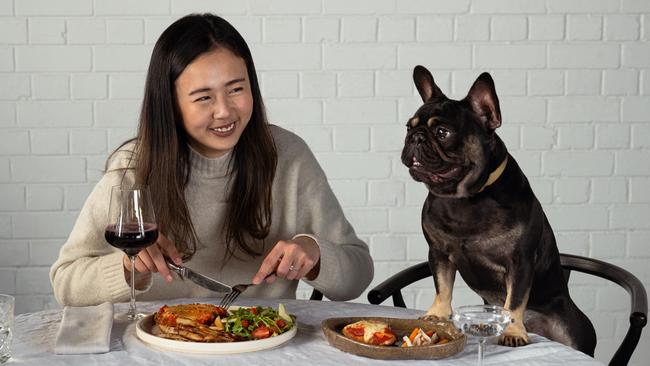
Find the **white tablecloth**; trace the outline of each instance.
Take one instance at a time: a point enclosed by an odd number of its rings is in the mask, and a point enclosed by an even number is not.
[[[334,366],[371,364],[376,365],[463,365],[472,366],[476,364],[477,342],[470,337],[464,351],[454,357],[437,361],[381,361],[348,354],[330,346],[320,328],[321,320],[331,317],[352,316],[378,316],[412,318],[422,315],[421,311],[382,306],[342,302],[291,300],[261,300],[243,299],[235,305],[259,305],[276,307],[279,302],[284,303],[288,311],[297,316],[299,326],[297,335],[290,341],[275,349],[232,355],[197,355],[164,351],[151,348],[140,341],[135,335],[133,324],[115,321],[111,332],[111,352],[104,354],[74,355],[55,355],[52,351],[62,312],[52,310],[18,315],[15,320],[13,356],[7,365],[117,365],[122,366],[153,365],[244,365],[249,366],[292,365],[330,365]],[[540,336],[530,334],[531,344],[518,348],[511,348],[489,343],[485,358],[485,365],[603,365],[588,356],[558,343],[552,342]],[[139,302],[138,311],[150,313],[155,311],[161,306],[162,302]],[[172,304],[194,302],[205,302],[218,303],[218,299],[181,299],[166,302]],[[116,304],[115,313],[124,312],[128,304]]]

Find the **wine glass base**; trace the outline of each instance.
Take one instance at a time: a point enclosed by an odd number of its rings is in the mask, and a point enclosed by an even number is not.
[[[127,319],[132,321],[141,319],[145,317],[145,315],[141,313],[138,313],[134,314],[127,314]]]
[[[146,315],[142,313],[134,313],[136,314],[128,313],[121,313],[115,315],[114,319],[120,321],[124,321],[131,322],[136,321],[145,317]]]

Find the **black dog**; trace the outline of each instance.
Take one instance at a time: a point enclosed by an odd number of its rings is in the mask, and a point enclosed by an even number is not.
[[[429,246],[429,260],[436,288],[435,300],[425,317],[448,319],[451,313],[452,290],[457,269],[468,285],[488,303],[503,306],[511,311],[514,322],[507,328],[498,342],[511,347],[528,344],[527,329],[593,356],[596,343],[595,331],[589,319],[579,310],[570,297],[560,264],[559,253],[551,227],[525,176],[494,130],[501,125],[501,114],[493,80],[487,72],[479,76],[463,100],[449,100],[436,85],[430,72],[420,65],[414,68],[414,82],[424,102],[407,124],[408,130],[401,159],[415,180],[425,183],[429,192],[422,211],[422,228]]]

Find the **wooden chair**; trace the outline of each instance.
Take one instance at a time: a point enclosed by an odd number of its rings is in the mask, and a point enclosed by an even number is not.
[[[311,300],[319,300],[319,301],[323,299],[323,294],[319,291],[315,289],[314,288],[311,294],[310,299]]]
[[[629,319],[630,324],[626,335],[618,349],[610,360],[609,365],[627,365],[639,341],[643,328],[647,322],[647,297],[645,289],[641,281],[629,272],[615,265],[598,260],[569,254],[560,254],[561,263],[567,283],[572,270],[600,277],[616,283],[625,289],[630,296],[631,306]],[[380,304],[391,296],[395,307],[406,307],[401,291],[405,287],[417,281],[432,276],[428,262],[423,262],[400,271],[377,286],[368,293],[368,299],[371,304]]]

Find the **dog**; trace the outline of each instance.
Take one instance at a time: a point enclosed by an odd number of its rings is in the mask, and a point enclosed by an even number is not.
[[[429,264],[433,275],[436,293],[433,304],[425,315],[424,319],[450,319],[452,291],[457,270],[468,285],[488,304],[500,305],[511,312],[512,322],[499,338],[499,344],[515,347],[528,344],[530,331],[593,356],[596,343],[595,331],[590,321],[571,299],[560,263],[559,253],[552,229],[524,174],[495,131],[501,124],[501,113],[493,79],[488,73],[481,73],[463,100],[448,99],[437,86],[430,72],[424,66],[415,66],[413,74],[415,85],[424,103],[407,123],[407,133],[401,158],[413,179],[426,185],[429,192],[423,207],[421,221],[423,232],[429,246]]]

